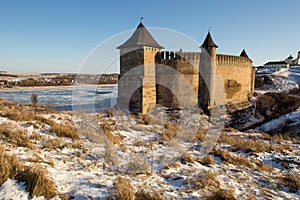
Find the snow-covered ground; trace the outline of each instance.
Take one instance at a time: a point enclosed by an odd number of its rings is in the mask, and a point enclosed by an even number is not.
[[[202,199],[220,191],[225,193],[230,191],[236,199],[247,199],[256,197],[258,199],[300,199],[300,191],[289,191],[288,186],[280,180],[288,173],[293,173],[296,177],[300,177],[300,155],[299,140],[293,140],[269,138],[264,134],[259,132],[238,132],[231,130],[222,133],[220,142],[216,144],[213,150],[209,155],[212,160],[204,162],[199,150],[203,143],[192,138],[180,137],[172,140],[164,139],[164,132],[166,128],[163,122],[158,120],[151,125],[146,125],[144,120],[138,117],[104,115],[77,113],[38,111],[37,115],[45,119],[50,119],[58,124],[77,124],[77,131],[80,135],[81,140],[75,140],[65,137],[58,137],[55,132],[50,131],[50,126],[42,121],[33,120],[27,121],[14,121],[4,115],[5,110],[1,110],[0,126],[9,124],[16,129],[22,130],[28,133],[35,148],[19,147],[4,139],[0,140],[1,145],[9,155],[17,155],[18,159],[27,166],[39,164],[47,169],[51,178],[55,181],[59,193],[66,194],[75,199],[105,199],[114,186],[114,181],[119,177],[126,178],[136,191],[143,189],[150,192],[155,190],[168,199]],[[0,199],[29,199],[28,194],[25,190],[26,185],[9,178],[0,188]],[[205,116],[194,113],[193,117],[199,126],[208,128],[210,120]],[[238,143],[244,142],[253,142],[254,146],[247,150]],[[44,146],[50,141],[55,141],[59,143],[58,147],[52,148]],[[269,147],[265,151],[258,148],[262,143]],[[103,133],[99,128],[101,124],[109,125],[108,131],[102,126]],[[34,199],[43,199],[43,197],[37,197]],[[58,195],[52,199],[59,199]]]
[[[263,68],[258,70],[256,76],[267,76],[271,79],[273,83],[269,85],[264,85],[263,87],[259,88],[256,89],[257,92],[278,92],[276,93],[285,92],[289,92],[296,89],[299,89],[300,81],[300,67],[298,68],[283,68],[279,69],[269,68]]]

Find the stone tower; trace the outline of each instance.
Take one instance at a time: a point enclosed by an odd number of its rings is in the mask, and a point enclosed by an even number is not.
[[[215,89],[216,81],[216,56],[216,48],[218,47],[213,40],[210,33],[209,31],[203,43],[200,47],[201,51],[200,56],[199,77],[199,84],[198,99],[199,107],[205,108],[210,107],[215,104],[215,100],[216,88]]]
[[[122,108],[128,109],[132,112],[136,112],[147,113],[151,107],[156,104],[156,92],[155,69],[155,56],[163,47],[158,44],[149,32],[145,27],[141,21],[137,28],[130,38],[124,43],[116,48],[120,50],[120,72],[118,84],[118,94],[117,105]]]

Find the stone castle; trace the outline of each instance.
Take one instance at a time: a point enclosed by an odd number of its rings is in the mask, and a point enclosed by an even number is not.
[[[178,52],[162,51],[163,47],[157,43],[153,37],[141,22],[130,38],[124,43],[116,48],[120,50],[120,74],[118,80],[118,94],[117,105],[132,112],[136,112],[147,113],[154,105],[159,104],[165,107],[172,108],[198,106],[202,108],[206,108],[227,103],[238,103],[248,101],[249,96],[254,92],[255,69],[252,66],[252,62],[244,49],[240,56],[226,55],[216,53],[217,46],[213,40],[209,31],[201,47],[201,52],[184,52],[180,49]]]

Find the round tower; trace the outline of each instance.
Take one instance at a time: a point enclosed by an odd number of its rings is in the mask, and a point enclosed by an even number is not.
[[[216,64],[216,50],[218,46],[216,45],[211,36],[210,31],[209,31],[202,45],[200,46],[201,50],[200,58],[199,75],[199,86],[198,97],[199,107],[201,107],[205,109],[209,107],[211,107],[215,105],[215,90]]]

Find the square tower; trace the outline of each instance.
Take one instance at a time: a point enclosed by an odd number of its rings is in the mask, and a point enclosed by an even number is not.
[[[141,22],[131,37],[123,44],[117,47],[120,51],[120,73],[118,83],[118,94],[117,105],[123,109],[127,109],[132,112],[136,112],[147,113],[151,107],[156,104],[156,91],[155,68],[155,56],[163,47],[157,43],[149,32]]]

